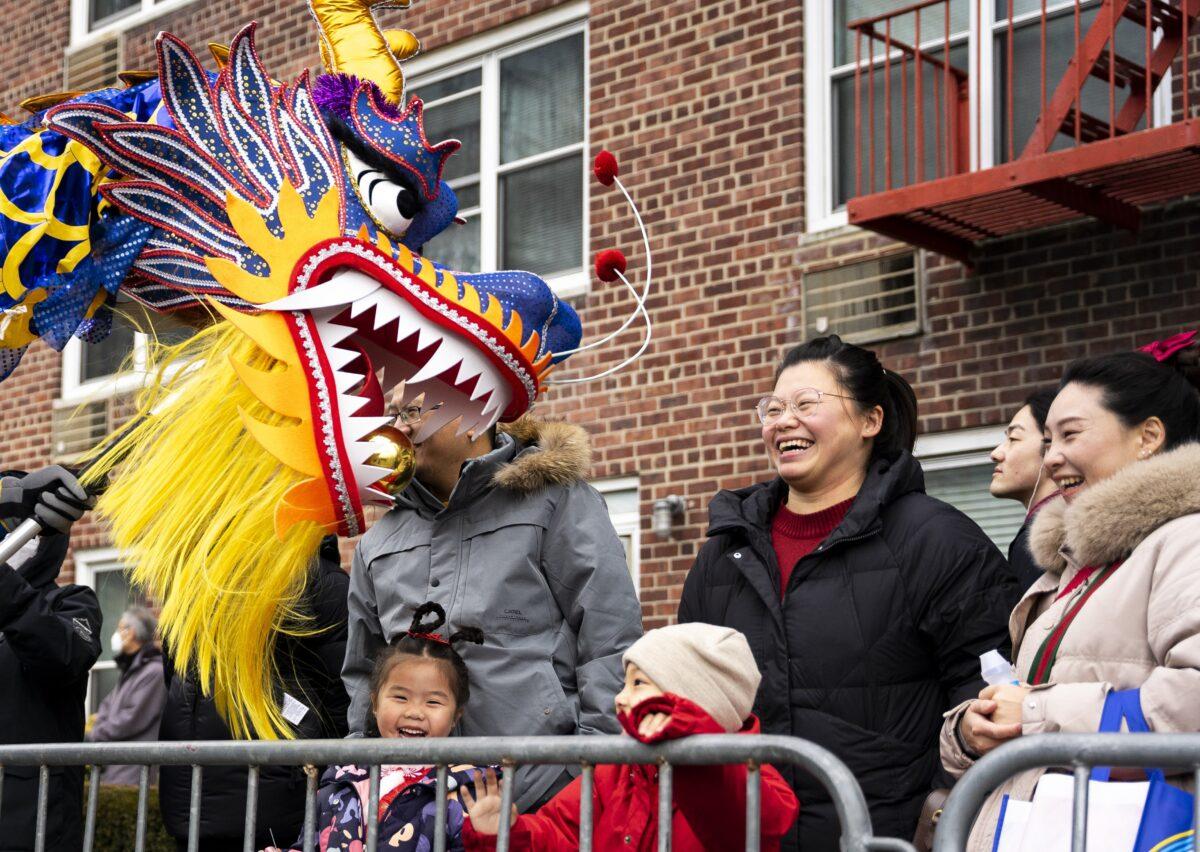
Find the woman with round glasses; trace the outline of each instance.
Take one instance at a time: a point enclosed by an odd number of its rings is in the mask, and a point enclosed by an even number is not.
[[[979,655],[996,648],[1007,654],[1007,617],[1018,591],[1001,554],[974,522],[952,507],[926,495],[921,467],[911,454],[917,426],[915,396],[907,381],[882,367],[874,353],[830,335],[788,350],[777,370],[773,389],[756,405],[766,457],[777,475],[773,480],[734,491],[722,491],[711,501],[709,536],[685,582],[678,619],[733,627],[747,636],[763,676],[754,709],[767,733],[796,735],[827,747],[850,767],[867,796],[875,835],[911,837],[939,769],[938,736],[944,711],[982,690]],[[803,805],[789,848],[837,850],[839,822],[827,792],[806,774],[794,772],[789,777]]]

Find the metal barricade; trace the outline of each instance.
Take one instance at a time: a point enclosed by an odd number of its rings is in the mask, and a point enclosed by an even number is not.
[[[92,765],[84,831],[84,852],[91,852],[95,831],[100,766],[142,764],[134,852],[144,851],[149,765],[192,765],[188,850],[197,849],[202,766],[241,765],[249,767],[243,850],[253,851],[259,765],[305,766],[308,776],[303,838],[304,852],[316,849],[316,796],[319,767],[343,763],[369,768],[366,851],[377,852],[380,765],[385,764],[436,765],[437,769],[435,852],[445,852],[446,789],[447,767],[456,764],[499,765],[507,769],[529,764],[566,764],[582,766],[580,850],[592,849],[592,802],[593,768],[600,764],[642,764],[659,766],[659,851],[671,849],[672,766],[746,763],[747,767],[746,851],[758,852],[760,836],[760,764],[791,765],[811,774],[829,791],[842,827],[842,852],[881,850],[912,852],[913,846],[904,840],[874,837],[864,795],[848,768],[828,751],[812,743],[788,736],[700,735],[652,747],[622,736],[589,736],[417,739],[372,739],[166,743],[149,742],[28,745],[0,746],[0,814],[3,808],[4,766],[38,766],[40,771],[35,851],[45,852],[48,767]],[[501,780],[502,814],[509,814],[514,798],[510,771]],[[509,844],[509,826],[502,818],[496,849],[506,852]]]
[[[1072,768],[1074,776],[1074,803],[1072,817],[1072,852],[1086,852],[1088,785],[1090,770],[1096,766],[1192,768],[1194,781],[1200,791],[1200,734],[1123,734],[1046,734],[1020,738],[999,747],[982,758],[960,778],[947,800],[935,833],[934,852],[957,852],[965,848],[975,818],[988,796],[1006,781],[1025,770],[1049,767]],[[1196,796],[1197,810],[1194,820],[1200,820],[1200,796]]]

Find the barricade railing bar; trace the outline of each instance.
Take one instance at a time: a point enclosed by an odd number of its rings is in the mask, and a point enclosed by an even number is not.
[[[584,736],[418,739],[348,739],[342,740],[100,743],[28,745],[0,745],[0,811],[2,815],[4,767],[39,766],[39,790],[34,852],[45,852],[49,768],[53,766],[92,766],[84,829],[84,852],[90,852],[94,841],[100,768],[107,765],[141,765],[134,852],[144,852],[150,765],[189,765],[193,768],[187,849],[197,850],[202,766],[238,765],[249,766],[243,850],[253,851],[260,765],[304,766],[307,775],[303,843],[305,852],[316,849],[316,799],[318,776],[325,766],[351,764],[369,768],[366,851],[377,852],[380,766],[384,764],[434,765],[437,773],[434,852],[445,852],[446,784],[449,765],[501,765],[502,814],[509,814],[514,800],[511,771],[522,764],[580,765],[582,778],[579,849],[590,851],[594,834],[592,796],[596,764],[659,765],[658,850],[666,852],[671,848],[672,778],[673,766],[747,764],[746,850],[756,852],[760,847],[760,765],[794,766],[810,774],[828,790],[842,829],[841,852],[876,850],[914,851],[906,840],[873,836],[865,797],[848,767],[824,748],[799,738],[767,735],[700,735],[651,747],[621,736]],[[506,818],[501,820],[496,849],[507,852],[510,833]],[[276,838],[285,845],[293,838]]]
[[[1099,766],[1128,767],[1161,767],[1171,775],[1186,767],[1192,770],[1192,780],[1200,792],[1200,734],[1115,734],[1066,734],[1056,733],[1023,737],[1000,746],[980,759],[955,783],[938,822],[934,842],[934,852],[959,852],[965,848],[974,822],[987,797],[1005,782],[1024,771],[1039,768],[1070,769],[1074,776],[1074,801],[1072,817],[1072,852],[1085,852],[1090,769]],[[1193,825],[1200,825],[1200,796],[1197,796]]]

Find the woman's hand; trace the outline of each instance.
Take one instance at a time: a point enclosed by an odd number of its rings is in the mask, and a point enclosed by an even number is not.
[[[481,834],[498,835],[502,803],[500,781],[491,767],[482,772],[476,770],[474,774],[477,796],[473,795],[468,787],[464,786],[460,791],[460,798],[469,815],[473,829]],[[509,825],[514,825],[518,817],[515,805],[511,809]]]
[[[994,749],[1006,741],[1020,736],[1022,732],[1021,715],[1021,702],[1030,691],[1029,687],[1008,684],[997,686],[989,686],[982,690],[979,698],[969,704],[959,723],[959,732],[962,742],[969,752],[981,756]]]

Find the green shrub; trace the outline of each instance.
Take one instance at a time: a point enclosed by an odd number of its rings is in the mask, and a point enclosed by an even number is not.
[[[118,786],[102,785],[99,791],[97,807],[96,832],[93,852],[127,852],[135,847],[138,791],[137,786]],[[175,843],[165,830],[160,813],[157,787],[150,787],[148,792],[145,852],[175,852]],[[85,807],[88,800],[88,786],[85,781],[84,798]]]

